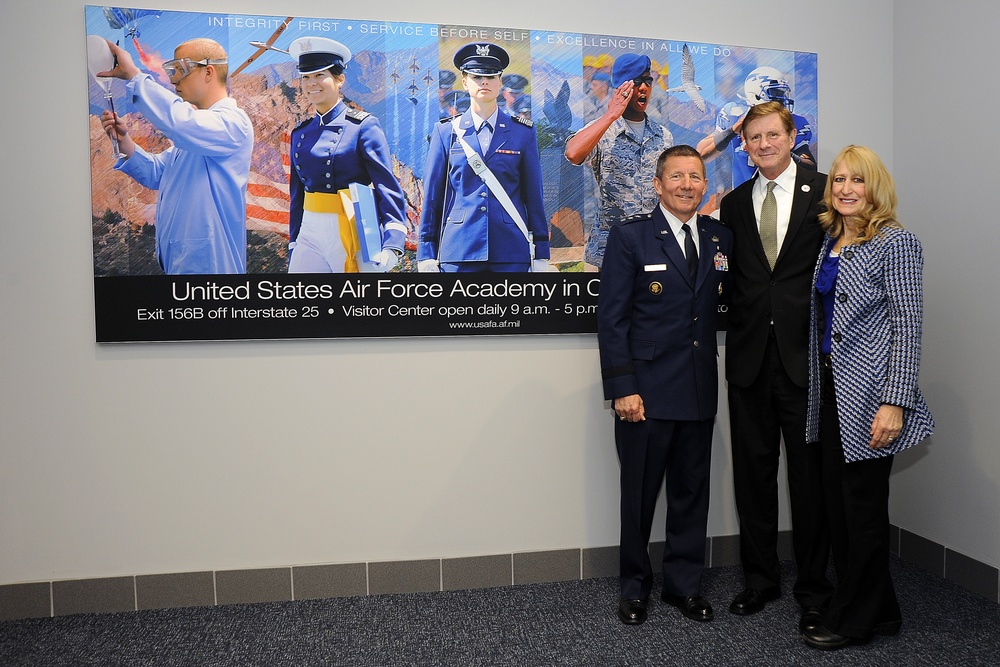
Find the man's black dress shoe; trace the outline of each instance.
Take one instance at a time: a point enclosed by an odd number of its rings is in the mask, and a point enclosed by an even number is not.
[[[748,615],[756,613],[762,610],[767,602],[778,599],[780,592],[777,588],[766,590],[760,590],[751,588],[747,588],[734,599],[729,609],[731,613],[739,615]]]
[[[647,601],[638,599],[620,599],[618,609],[618,616],[622,623],[629,625],[638,625],[644,623],[647,618]]]
[[[678,608],[684,616],[697,621],[709,621],[714,618],[714,614],[711,604],[704,598],[700,596],[681,596],[662,592],[661,597],[662,601]]]
[[[836,650],[854,644],[863,644],[869,642],[871,637],[865,638],[856,638],[840,635],[827,629],[822,625],[801,634],[806,643],[816,648],[823,650]]]
[[[805,606],[801,615],[799,625],[800,634],[805,635],[805,634],[822,626],[823,622],[824,613],[822,608],[817,606]]]

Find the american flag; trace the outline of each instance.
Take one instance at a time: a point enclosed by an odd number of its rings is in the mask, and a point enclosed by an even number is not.
[[[288,230],[289,191],[287,177],[290,172],[290,160],[289,156],[290,136],[289,132],[283,132],[280,143],[282,163],[286,178],[285,182],[276,182],[251,169],[247,191],[247,228],[260,231],[266,231],[280,234],[287,238]]]

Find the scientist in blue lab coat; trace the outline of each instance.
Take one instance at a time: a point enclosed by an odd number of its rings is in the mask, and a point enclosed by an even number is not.
[[[605,399],[611,400],[615,415],[615,437],[621,470],[620,595],[617,614],[624,624],[635,625],[645,622],[654,575],[647,551],[658,493],[665,477],[667,506],[661,600],[695,621],[710,621],[714,616],[712,606],[699,592],[704,561],[709,502],[712,437],[717,406],[718,378],[716,337],[718,304],[729,299],[732,236],[729,230],[710,217],[696,214],[707,187],[704,162],[693,146],[677,145],[660,153],[653,183],[660,204],[649,213],[631,216],[610,229],[602,270],[598,309],[598,339]]]
[[[509,56],[503,48],[493,43],[471,43],[459,49],[454,57],[454,65],[461,72],[463,87],[470,95],[470,109],[458,116],[443,120],[433,128],[423,180],[425,194],[419,228],[417,254],[419,272],[520,272],[549,270],[549,229],[543,205],[542,174],[535,130],[531,121],[500,110],[497,101],[501,91],[501,74],[509,63]]]
[[[339,42],[324,37],[301,37],[290,43],[289,54],[296,59],[303,93],[314,106],[316,114],[295,126],[291,132],[289,190],[289,273],[333,273],[384,272],[395,268],[402,256],[406,234],[405,201],[401,187],[392,170],[392,160],[385,135],[375,115],[346,106],[341,90],[345,82],[344,68],[351,58],[350,50]],[[346,214],[339,192],[353,183],[372,186],[381,234],[381,249],[373,254],[371,262],[363,262],[356,227]]]
[[[225,50],[213,40],[201,38],[184,42],[175,48],[174,57],[162,66],[176,92],[169,91],[150,74],[139,69],[125,49],[107,42],[117,61],[113,70],[97,74],[126,80],[126,93],[138,111],[174,145],[162,152],[154,155],[135,145],[123,120],[109,111],[102,113],[103,130],[117,136],[122,156],[113,167],[157,193],[155,222],[156,254],[160,266],[166,274],[238,274],[246,272],[246,193],[255,134],[249,117],[227,93],[228,64]]]

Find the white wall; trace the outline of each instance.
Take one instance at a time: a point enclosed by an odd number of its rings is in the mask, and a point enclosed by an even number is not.
[[[971,2],[941,3],[930,0],[896,3],[894,18],[894,142],[901,218],[922,240],[925,253],[925,316],[922,382],[937,423],[933,444],[898,467],[893,482],[892,514],[896,524],[994,566],[1000,566],[1000,452],[997,423],[1000,388],[1000,356],[997,349],[998,287],[995,256],[1000,245],[1000,230],[996,210],[996,188],[1000,178],[1000,135],[995,128],[1000,96],[997,80],[996,26],[1000,25],[1000,5]]]
[[[595,336],[97,346],[94,337],[83,2],[15,0],[0,31],[0,51],[7,66],[0,174],[3,229],[0,266],[0,583],[66,578],[312,563],[447,557],[616,544],[618,492],[611,420],[602,402]],[[386,0],[378,5],[337,7],[314,0],[228,3],[172,0],[171,9],[461,23],[597,32],[819,52],[821,164],[828,165],[840,145],[868,143],[893,164],[893,5],[887,0],[853,0],[819,4],[774,0],[747,3],[724,0],[695,9],[690,3],[670,3],[653,15],[648,2],[503,2],[496,18],[482,19],[483,11],[457,12],[469,3]],[[954,480],[972,507],[997,506],[996,454],[987,451],[986,410],[971,389],[953,379],[955,366],[976,367],[990,353],[973,318],[989,316],[975,298],[959,299],[943,283],[931,289],[929,320],[946,311],[969,344],[947,363],[943,324],[930,329],[925,384],[941,425],[933,455],[959,471],[994,469]],[[930,504],[920,481],[936,477],[931,464],[917,460],[899,475],[893,510],[904,527],[996,565],[1000,548],[960,527],[964,513],[956,504]],[[710,535],[736,534],[724,412],[715,449]],[[985,109],[960,130],[979,137],[993,118]],[[938,181],[922,171],[903,190],[912,194]],[[974,440],[978,451],[951,446],[948,434]],[[921,102],[945,88],[925,77]],[[945,273],[931,263],[928,283]],[[993,287],[984,279],[974,286],[979,293]],[[906,510],[927,502],[926,513]]]

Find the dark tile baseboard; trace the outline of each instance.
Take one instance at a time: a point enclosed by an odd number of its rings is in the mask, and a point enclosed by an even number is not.
[[[1000,603],[1000,569],[981,562],[904,529],[892,526],[894,536],[891,545],[896,548],[895,554],[904,560],[927,570],[995,603]]]
[[[370,595],[467,589],[618,576],[618,551],[617,546],[408,561],[312,565],[275,568],[160,574],[0,585],[0,621],[75,614]],[[994,602],[1000,603],[1000,573],[997,569],[956,552],[893,525],[891,547],[896,556],[924,568]],[[733,535],[710,537],[706,548],[706,566],[712,567],[739,565],[739,537]],[[779,554],[782,559],[792,559],[790,530],[779,535]],[[649,544],[651,559],[655,564],[662,556],[663,542]]]

